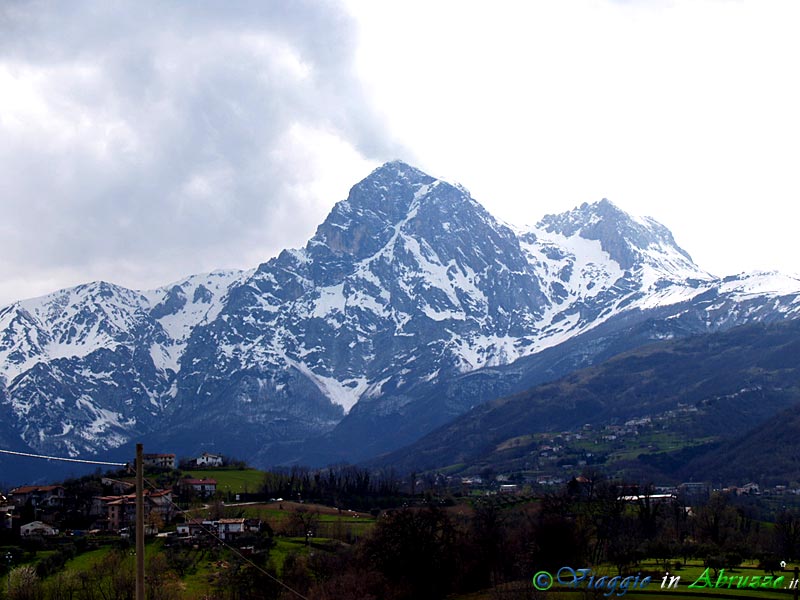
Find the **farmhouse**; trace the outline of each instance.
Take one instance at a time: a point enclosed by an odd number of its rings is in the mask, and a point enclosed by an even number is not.
[[[218,521],[218,529],[219,537],[224,540],[230,540],[245,533],[246,529],[245,520],[244,518],[223,518]]]
[[[35,536],[54,536],[58,534],[58,530],[55,528],[47,524],[40,521],[34,521],[20,527],[20,534],[22,537]]]
[[[184,523],[178,524],[177,527],[177,534],[182,537],[199,537],[204,535],[208,535],[211,531],[216,531],[216,524],[212,521],[204,521],[200,519],[190,519]]]
[[[203,498],[214,495],[217,490],[217,481],[214,479],[207,479],[185,478],[179,481],[180,490],[184,493],[193,493]]]
[[[152,466],[170,469],[175,469],[175,454],[143,454],[142,457],[144,466]]]
[[[198,467],[213,466],[223,466],[223,457],[220,455],[205,452],[195,459],[196,464]]]
[[[224,518],[217,520],[209,520],[191,519],[177,526],[177,532],[180,537],[202,538],[211,536],[227,541],[233,540],[245,534],[252,533],[258,533],[261,529],[261,519],[231,518]]]

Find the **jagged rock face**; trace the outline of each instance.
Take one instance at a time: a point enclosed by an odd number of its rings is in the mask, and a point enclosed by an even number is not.
[[[304,420],[325,416],[315,434],[331,428],[359,401],[380,403],[381,398],[392,396],[394,402],[405,403],[404,391],[421,380],[442,379],[491,361],[503,363],[523,354],[532,341],[522,339],[550,303],[514,232],[498,223],[463,190],[434,179],[404,164],[387,165],[353,188],[347,200],[338,203],[303,250],[287,251],[263,265],[232,294],[229,302],[215,322],[198,327],[190,341],[178,379],[177,405],[204,412],[228,399],[227,406],[252,402],[252,394],[230,388],[234,374],[247,369],[260,383],[259,406],[263,408],[291,399],[296,408],[312,401]],[[257,434],[258,446],[283,439]],[[333,403],[325,410],[323,399]]]
[[[185,349],[187,335],[201,320],[215,314],[214,297],[195,293],[202,288],[209,294],[220,296],[239,273],[219,273],[193,277],[168,288],[141,293],[103,282],[98,282],[60,291],[41,298],[17,302],[0,310],[0,390],[4,390],[0,404],[9,417],[3,421],[16,431],[19,441],[36,450],[77,455],[113,449],[157,426],[175,395],[178,359]]]
[[[598,241],[605,252],[623,269],[633,269],[642,264],[659,264],[654,259],[660,255],[672,257],[672,268],[664,269],[664,274],[676,276],[675,267],[679,266],[689,273],[697,270],[689,254],[677,245],[671,232],[661,224],[649,218],[632,218],[604,198],[598,203],[591,205],[585,203],[575,210],[559,215],[549,215],[543,218],[537,227],[551,233],[557,233],[569,238],[577,234],[584,239]]]
[[[74,455],[108,451],[142,435],[175,452],[190,452],[210,442],[223,451],[262,461],[347,459],[396,447],[509,387],[508,381],[529,380],[510,364],[556,373],[559,369],[534,360],[543,353],[585,363],[612,346],[600,342],[629,325],[651,319],[670,326],[652,328],[654,338],[796,315],[800,281],[774,274],[758,274],[721,280],[703,272],[675,242],[670,231],[651,219],[632,218],[606,200],[544,219],[532,229],[514,230],[496,220],[462,188],[436,179],[399,161],[382,166],[352,189],[347,199],[337,203],[304,248],[286,251],[251,271],[198,275],[155,291],[137,292],[104,283],[90,284],[0,308],[0,410],[5,416],[2,439],[18,436],[18,446]]]

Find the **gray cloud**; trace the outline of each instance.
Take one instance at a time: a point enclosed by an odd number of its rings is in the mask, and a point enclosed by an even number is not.
[[[400,151],[388,138],[354,75],[355,25],[337,2],[152,2],[98,2],[10,2],[0,8],[0,78],[0,84],[11,82],[13,95],[0,102],[0,203],[2,207],[0,275],[0,305],[17,297],[27,289],[67,280],[77,282],[101,276],[124,283],[139,281],[167,283],[168,278],[219,265],[248,267],[312,230],[320,215],[305,185],[315,174],[303,133],[344,140],[366,159],[381,160],[396,157]],[[28,273],[37,273],[41,281],[31,283]]]

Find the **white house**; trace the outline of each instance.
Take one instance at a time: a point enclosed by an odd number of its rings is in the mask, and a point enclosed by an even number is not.
[[[223,457],[219,455],[203,452],[200,457],[196,458],[195,462],[198,467],[205,466],[223,466]]]
[[[224,540],[230,540],[246,532],[246,523],[244,518],[223,518],[218,521],[218,533],[220,538]]]
[[[51,526],[40,521],[35,521],[20,527],[20,535],[24,537],[36,535],[45,536],[54,536],[58,534],[58,530]]]

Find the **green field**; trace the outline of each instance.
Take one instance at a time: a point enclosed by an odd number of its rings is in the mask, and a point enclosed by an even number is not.
[[[200,479],[213,479],[217,481],[217,491],[223,494],[258,493],[262,486],[265,475],[263,471],[252,469],[202,469],[196,470],[184,471],[184,475],[190,477]]]
[[[103,546],[103,547],[80,554],[66,563],[66,568],[71,570],[80,571],[84,571],[90,569],[95,563],[103,558],[112,550],[112,546]]]

